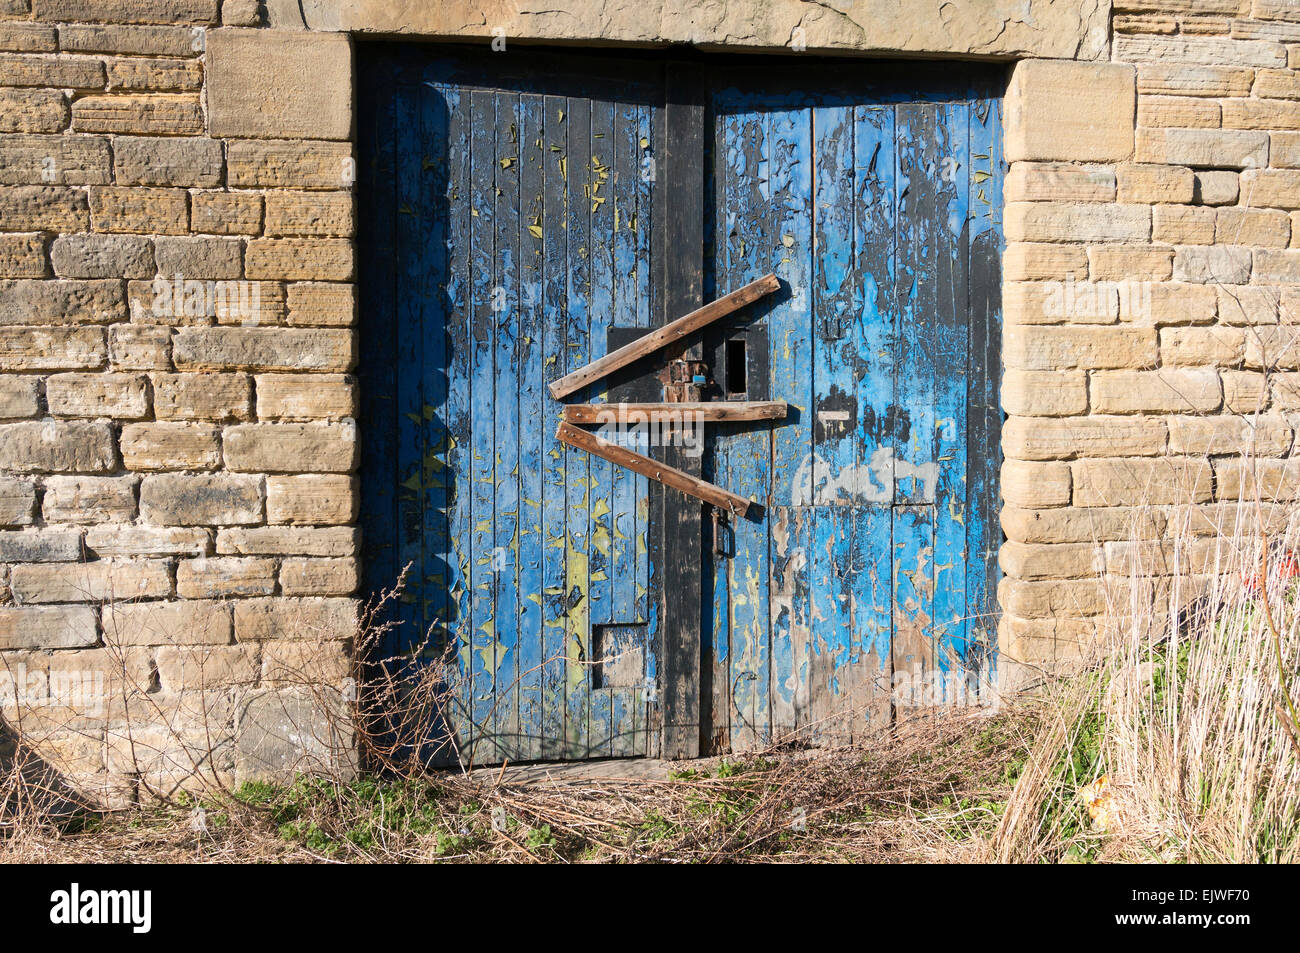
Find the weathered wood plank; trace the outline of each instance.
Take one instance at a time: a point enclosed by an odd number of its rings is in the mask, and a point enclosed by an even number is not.
[[[636,473],[634,480],[636,506],[634,552],[634,618],[647,624],[645,651],[646,665],[642,685],[633,694],[636,733],[633,739],[633,753],[652,756],[651,746],[658,743],[657,734],[651,731],[651,701],[656,683],[656,657],[658,634],[658,605],[652,594],[650,555],[653,537],[651,524],[651,484],[647,477]],[[653,143],[657,124],[655,106],[641,103],[637,108],[634,190],[637,208],[632,223],[635,265],[634,299],[636,303],[636,327],[651,328],[659,303],[655,298],[662,290],[661,283],[651,283],[655,268],[653,235],[656,219],[655,176]],[[631,447],[638,452],[650,454],[648,436],[642,434]],[[632,187],[630,180],[623,187]]]
[[[854,239],[853,162],[854,136],[852,107],[829,107],[812,109],[813,137],[811,158],[815,174],[813,201],[813,368],[813,504],[847,506],[854,502],[858,465],[856,373],[860,362],[856,335],[851,333],[853,243]]]
[[[421,217],[422,242],[427,249],[428,272],[420,293],[419,310],[422,356],[421,460],[423,561],[422,576],[422,630],[431,639],[426,651],[430,656],[443,657],[448,644],[449,591],[451,551],[448,515],[448,446],[447,309],[443,302],[449,280],[447,207],[449,175],[448,157],[441,153],[448,136],[443,92],[425,85],[418,87],[420,106],[422,188]]]
[[[638,319],[636,275],[638,265],[635,246],[636,196],[635,184],[639,171],[637,107],[631,103],[616,104],[609,163],[611,170],[607,199],[612,212],[611,232],[613,304],[610,313],[614,326],[636,327]],[[635,620],[635,510],[636,474],[621,468],[613,470],[611,560],[612,592],[611,621],[626,622]],[[632,436],[618,433],[618,439],[627,445]]]
[[[732,525],[718,520],[707,530],[709,538],[701,554],[702,593],[701,672],[701,715],[706,743],[701,753],[714,754],[729,751],[734,720],[731,669],[732,607],[730,589],[730,567],[735,558]],[[716,115],[706,186],[705,228],[712,226],[713,262],[706,261],[705,295],[716,296],[718,288],[734,287],[743,282],[734,263],[734,246],[740,241],[735,228],[745,215],[735,191],[743,185],[743,169],[746,153],[741,116],[715,103],[713,111]],[[714,426],[704,430],[701,475],[717,484],[732,485],[730,428]],[[704,342],[706,360],[711,361],[716,385],[729,394],[726,342],[730,328],[725,321],[709,329]]]
[[[896,268],[895,235],[896,207],[895,169],[896,163],[894,111],[893,107],[860,107],[855,110],[854,207],[854,312],[859,316],[854,325],[855,346],[862,364],[857,385],[859,464],[854,495],[858,501],[869,504],[893,504],[895,489],[892,429],[898,412],[895,390],[895,359],[898,311],[894,291]]]
[[[693,311],[650,333],[550,383],[548,387],[553,396],[561,398],[672,343],[681,341],[702,328],[777,290],[780,286],[775,274],[769,274]]]
[[[635,471],[683,493],[737,515],[745,515],[752,501],[661,462],[626,449],[595,434],[580,429],[562,421],[556,433],[557,439],[571,446]]]
[[[933,506],[897,506],[893,508],[893,642],[891,648],[895,713],[924,703],[927,696],[927,680],[932,677],[933,665],[932,633],[934,614],[933,537]]]
[[[589,425],[606,425],[619,424],[631,427],[642,426],[652,418],[660,422],[660,426],[676,427],[684,415],[694,417],[705,422],[771,420],[784,419],[789,408],[785,401],[720,401],[716,402],[634,402],[579,404],[563,405],[563,418],[570,423]]]
[[[968,430],[967,543],[970,568],[967,575],[968,648],[965,663],[981,690],[995,683],[996,595],[999,573],[997,551],[1003,537],[997,514],[1001,452],[1001,323],[1002,195],[1005,165],[1003,161],[1001,101],[993,90],[982,86],[975,88],[971,112],[970,175],[971,234],[969,248],[971,375],[968,396]]]
[[[932,105],[909,103],[897,106],[897,268],[896,287],[899,341],[895,390],[897,403],[894,429],[896,504],[933,504],[937,473],[934,436],[935,359],[933,350],[937,303],[932,254],[938,224],[936,193],[927,172],[927,163],[940,161],[933,146],[937,135],[935,109]]]
[[[892,539],[892,507],[870,504],[857,507],[848,515],[853,520],[851,568],[848,590],[850,600],[852,644],[845,706],[854,715],[848,726],[852,741],[868,738],[888,726],[891,713],[891,647],[893,623]]]
[[[611,183],[613,154],[614,105],[606,99],[598,98],[591,102],[591,134],[587,173],[590,181],[588,200],[590,216],[591,310],[590,322],[591,356],[598,359],[608,352],[607,328],[616,321],[614,290],[614,191]],[[590,535],[589,566],[590,626],[603,625],[613,621],[613,581],[612,572],[614,521],[614,467],[608,460],[594,459],[589,462],[590,480],[588,498]],[[592,687],[589,719],[590,729],[588,757],[607,757],[611,754],[612,702],[609,692]],[[607,400],[606,381],[602,380],[591,388],[601,400]]]
[[[767,745],[771,736],[770,673],[770,577],[767,511],[761,507],[730,525],[731,554],[724,558],[729,602],[728,646],[730,663],[725,690],[731,705],[730,748],[740,752]],[[767,186],[771,173],[770,123],[764,112],[746,112],[737,142],[728,149],[727,180],[723,218],[728,283],[741,283],[774,268],[772,261],[771,207]],[[771,468],[771,426],[722,425],[717,432],[728,453],[727,485],[740,495],[767,501]],[[767,349],[771,325],[761,311],[743,331],[733,334],[746,342],[745,395],[769,393],[770,360],[758,351]],[[756,409],[777,403],[782,420],[788,412],[782,401],[746,401]],[[727,381],[728,392],[741,393],[738,382]]]
[[[844,713],[850,684],[857,674],[849,668],[852,633],[851,581],[855,524],[852,515],[859,463],[857,375],[861,360],[852,326],[854,218],[853,211],[853,152],[855,144],[852,107],[837,106],[812,109],[814,282],[813,345],[813,500],[815,507],[811,569],[812,615],[809,701],[812,739],[839,744],[850,737]]]
[[[395,156],[393,118],[396,97],[380,95],[379,88],[367,87],[367,105],[374,108],[359,125],[359,148],[373,159],[361,169],[362,183],[371,197],[370,213],[360,222],[362,264],[369,279],[369,300],[381,319],[374,323],[358,368],[361,381],[362,414],[371,425],[361,430],[366,451],[362,456],[361,479],[366,491],[361,500],[362,518],[370,530],[363,539],[363,568],[364,590],[368,596],[392,588],[400,571],[396,564],[396,455],[393,448],[396,428],[396,324],[394,295],[395,275],[398,258],[395,252]],[[381,648],[387,654],[396,653],[409,632],[393,628]]]
[[[937,307],[935,333],[935,461],[938,469],[934,521],[935,628],[933,634],[937,670],[944,675],[961,671],[967,651],[966,579],[968,558],[966,540],[967,507],[968,295],[969,174],[969,113],[965,103],[947,103],[936,106],[935,171],[931,174],[936,201],[936,215],[932,243],[932,263]]]
[[[770,247],[776,264],[791,290],[788,300],[778,302],[767,315],[771,347],[770,390],[788,398],[792,410],[785,424],[775,429],[772,438],[771,490],[771,639],[773,650],[771,701],[774,738],[786,737],[808,723],[809,661],[812,622],[809,583],[809,562],[812,526],[812,435],[813,383],[808,370],[812,361],[812,289],[813,263],[812,212],[811,113],[808,109],[788,108],[769,112],[772,218]]]
[[[809,659],[808,740],[814,743],[833,743],[843,740],[837,725],[840,668],[846,663],[851,615],[847,594],[847,560],[851,550],[851,521],[842,518],[842,512],[852,514],[848,507],[817,506],[811,509],[812,531],[809,566],[811,614],[811,635]]]
[[[636,185],[639,175],[638,106],[620,102],[615,108],[608,163],[612,171],[606,198],[612,209],[611,230],[613,305],[611,311],[612,323],[618,326],[638,326],[637,277],[638,262],[635,243],[637,196]],[[613,467],[610,574],[612,591],[610,622],[629,622],[636,619],[636,498],[638,475],[621,467]],[[611,708],[609,753],[616,758],[636,754],[638,722],[633,694],[626,690],[611,691]],[[630,441],[633,437],[620,435],[620,439]]]
[[[641,475],[649,490],[646,519],[646,595],[643,608],[650,623],[647,635],[651,648],[647,661],[646,685],[647,753],[650,757],[663,757],[666,716],[664,700],[672,667],[663,661],[674,638],[668,632],[673,623],[664,593],[665,565],[670,548],[665,520],[669,514],[665,488]],[[669,202],[667,190],[655,186],[648,195],[653,228],[648,240],[651,251],[651,284],[652,306],[646,327],[667,322],[667,299],[677,296],[668,286],[668,242]],[[666,92],[665,85],[665,104],[650,132],[650,151],[643,155],[643,178],[660,179],[671,149],[668,139]],[[642,449],[649,455],[660,455],[662,450],[652,454],[646,445]]]
[[[520,438],[519,465],[520,495],[518,563],[519,595],[518,709],[519,723],[516,757],[533,760],[542,757],[545,569],[545,535],[543,530],[546,468],[544,457],[547,430],[534,424],[546,414],[544,362],[547,353],[544,330],[544,247],[541,223],[544,215],[544,167],[550,156],[544,145],[544,102],[541,96],[525,94],[520,97],[519,119],[520,197],[519,246],[520,276],[518,343]]]
[[[493,760],[518,760],[521,756],[517,748],[519,687],[517,661],[520,641],[519,538],[520,480],[519,452],[521,440],[519,334],[520,326],[519,275],[520,185],[518,93],[497,93],[493,174],[496,198],[494,219],[495,273],[492,305],[496,324],[494,339],[494,446],[493,473],[495,518],[491,566],[496,578],[492,727],[494,745]]]
[[[567,467],[571,455],[558,442],[548,438],[543,454],[543,544],[542,585],[543,610],[542,729],[541,758],[556,761],[564,756],[566,707],[565,664],[568,643],[567,532]],[[544,101],[543,160],[543,205],[541,220],[543,265],[541,354],[544,378],[564,368],[567,354],[568,236],[565,219],[565,168],[560,159],[567,154],[566,98],[548,95]],[[545,435],[550,435],[561,419],[561,405],[543,388]]]
[[[397,331],[394,361],[396,374],[396,429],[395,440],[397,501],[395,551],[397,570],[410,566],[405,587],[400,596],[400,613],[411,645],[425,636],[422,604],[426,596],[425,536],[423,530],[424,488],[423,406],[423,360],[422,303],[427,293],[428,263],[417,256],[405,256],[399,260],[394,295]],[[399,247],[426,247],[427,218],[431,213],[420,163],[409,161],[396,162],[395,235]],[[398,155],[423,154],[424,144],[419,90],[410,87],[395,98],[394,131]]]
[[[893,438],[895,451],[894,572],[895,595],[892,656],[895,678],[914,688],[918,679],[929,678],[933,663],[934,585],[934,526],[933,505],[937,475],[934,417],[937,284],[934,269],[934,247],[938,237],[936,181],[939,177],[935,106],[908,102],[897,107],[897,265],[896,292],[898,305],[899,351],[895,389],[897,405]]]
[[[862,364],[857,385],[859,461],[855,491],[854,576],[851,585],[853,606],[852,663],[858,670],[851,707],[862,712],[851,727],[854,739],[886,726],[890,716],[893,522],[890,509],[895,492],[892,420],[896,414],[895,393],[896,306],[894,296],[895,262],[895,131],[893,106],[860,106],[855,108],[854,182],[854,312],[860,316],[852,329]]]
[[[663,617],[660,663],[661,754],[669,758],[694,757],[700,753],[703,729],[700,710],[701,679],[699,633],[702,614],[701,577],[702,509],[698,502],[676,493],[661,493],[660,560]],[[662,323],[671,326],[671,316],[697,310],[703,305],[704,175],[699,159],[704,150],[704,77],[699,65],[678,60],[666,63],[665,110],[657,170],[659,194],[672,193],[655,232],[662,243]],[[701,461],[679,447],[667,446],[662,453],[665,464],[698,476]],[[702,345],[679,338],[676,342],[683,358],[701,360]]]
[[[496,664],[496,575],[492,562],[495,533],[494,435],[495,399],[494,351],[496,322],[493,307],[495,269],[494,217],[496,205],[494,187],[496,109],[493,93],[474,89],[470,94],[470,117],[471,179],[468,200],[471,206],[470,267],[472,306],[470,353],[471,432],[470,481],[473,495],[470,540],[472,583],[472,663],[470,716],[474,725],[470,760],[489,759],[494,748],[491,732],[494,708],[494,676]]]
[[[771,685],[772,732],[774,742],[795,740],[809,725],[809,690],[812,617],[810,556],[812,549],[814,509],[808,506],[783,506],[772,508],[770,516],[771,586],[770,609],[772,640]]]
[[[471,733],[467,716],[472,707],[472,505],[472,441],[471,352],[473,305],[470,260],[472,246],[471,169],[470,114],[468,94],[456,88],[445,88],[439,110],[445,110],[448,128],[447,145],[448,181],[445,199],[449,213],[445,254],[450,262],[445,301],[449,353],[445,370],[448,390],[447,416],[450,432],[447,456],[449,509],[448,524],[448,623],[452,639],[448,652],[456,666],[452,692],[458,703],[449,720],[455,725],[457,754],[466,753]]]
[[[566,480],[568,554],[566,561],[567,574],[566,719],[565,757],[571,759],[587,758],[589,749],[591,629],[590,567],[590,515],[591,457],[573,449],[567,451]],[[567,150],[560,156],[566,187],[564,212],[568,241],[568,299],[566,367],[576,369],[591,361],[591,210],[590,205],[591,101],[570,97],[565,121],[568,125]]]

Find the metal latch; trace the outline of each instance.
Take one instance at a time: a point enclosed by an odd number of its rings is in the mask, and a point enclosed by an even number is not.
[[[724,542],[729,523],[727,512],[716,506],[711,507],[713,539],[713,549],[714,555],[726,558],[734,556],[734,548],[730,551]]]

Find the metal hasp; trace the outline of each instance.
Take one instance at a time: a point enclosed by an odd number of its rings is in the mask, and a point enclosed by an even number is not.
[[[600,378],[700,329],[779,289],[779,282],[774,273],[769,273],[729,294],[706,305],[548,384],[551,395],[557,400]]]
[[[708,482],[574,427],[573,423],[600,423],[603,415],[615,411],[625,414],[635,412],[682,415],[689,413],[703,420],[728,421],[785,418],[788,409],[785,401],[745,401],[713,403],[695,400],[637,404],[621,403],[617,405],[587,404],[564,407],[564,418],[557,430],[557,439],[727,511],[744,516],[751,501]],[[780,285],[774,273],[770,273],[548,384],[548,389],[556,400],[692,333],[777,290]],[[692,384],[691,393],[700,390],[699,384]]]

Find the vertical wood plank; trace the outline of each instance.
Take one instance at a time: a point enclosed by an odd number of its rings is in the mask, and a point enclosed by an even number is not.
[[[520,634],[519,545],[520,470],[519,465],[520,430],[519,291],[519,171],[520,167],[519,96],[500,91],[495,96],[497,112],[497,151],[493,165],[494,189],[498,199],[493,222],[495,237],[493,308],[495,319],[494,360],[494,441],[493,472],[495,521],[491,567],[497,580],[493,684],[493,713],[494,759],[519,759],[515,744],[519,729],[519,685],[517,679]]]
[[[473,495],[471,486],[472,418],[470,385],[471,327],[473,318],[470,261],[472,246],[471,172],[470,115],[468,95],[459,89],[442,87],[439,108],[445,111],[447,128],[446,157],[448,173],[444,200],[448,215],[447,243],[442,252],[448,261],[448,277],[444,300],[448,347],[446,359],[448,446],[447,450],[448,546],[448,656],[454,663],[453,683],[449,688],[457,702],[449,717],[455,728],[457,753],[465,753],[471,734],[467,716],[472,707],[472,566],[471,535]]]
[[[934,345],[937,287],[933,266],[937,204],[933,173],[938,171],[935,106],[923,103],[899,104],[896,114],[897,261],[898,353],[895,387],[897,409],[894,416],[895,480],[895,507],[893,525],[895,594],[892,657],[895,683],[917,684],[917,679],[928,678],[933,665],[934,580],[933,573],[933,504],[937,470],[934,432],[935,380]]]
[[[361,383],[362,414],[369,425],[361,429],[364,448],[360,476],[362,489],[361,518],[368,531],[363,538],[364,592],[370,597],[394,586],[398,573],[394,543],[396,536],[396,459],[393,451],[396,426],[396,322],[394,290],[397,257],[394,253],[396,209],[393,128],[395,100],[377,79],[365,89],[366,119],[359,126],[359,150],[370,159],[361,169],[361,190],[368,199],[369,214],[360,221],[359,244],[367,280],[365,288],[367,303],[374,311],[374,320],[363,330],[366,345],[357,368]],[[382,647],[386,655],[397,651],[405,631],[392,631]]]
[[[544,535],[542,558],[543,636],[541,758],[556,761],[565,753],[567,693],[565,660],[568,651],[567,496],[566,468],[571,455],[553,439],[562,408],[543,386],[542,399],[545,407],[542,499]],[[542,170],[544,195],[541,218],[543,266],[541,350],[544,380],[552,379],[567,370],[568,234],[566,216],[567,98],[549,95],[544,98]]]
[[[853,173],[854,128],[852,108],[836,106],[812,109],[814,189],[812,206],[814,255],[813,290],[813,469],[812,504],[819,506],[847,506],[853,504],[858,466],[856,428],[858,414],[855,372],[861,359],[851,325],[853,297],[851,272],[854,228]]]
[[[810,638],[812,625],[809,589],[809,556],[812,539],[812,423],[813,397],[811,284],[813,280],[811,114],[806,108],[775,109],[769,112],[772,220],[770,245],[774,269],[789,287],[789,297],[774,304],[767,316],[770,347],[770,394],[784,396],[791,408],[783,425],[773,430],[771,476],[771,637],[773,652],[771,693],[773,733],[779,739],[808,724]]]
[[[662,493],[663,578],[662,679],[663,757],[676,758],[694,757],[700,752],[702,728],[700,714],[700,667],[702,510],[699,503],[680,494]],[[664,324],[702,305],[704,175],[699,158],[703,152],[704,102],[700,67],[684,62],[668,63],[663,157],[659,164],[660,187],[672,195],[662,225],[664,240]],[[664,449],[663,459],[670,465],[697,475],[701,462],[671,447]],[[697,360],[702,353],[697,345],[687,349],[686,356]]]
[[[651,492],[649,479],[638,474],[633,476],[636,517],[633,553],[636,560],[633,589],[633,618],[646,624],[646,668],[642,685],[633,695],[635,734],[633,738],[633,753],[649,755],[651,751],[650,710],[658,673],[654,655],[658,644],[659,600],[651,597]],[[636,162],[636,217],[633,221],[633,255],[636,262],[636,289],[632,292],[637,304],[637,328],[653,327],[656,310],[654,297],[663,287],[651,281],[655,273],[654,244],[651,240],[655,226],[655,166],[654,143],[656,120],[655,104],[649,103],[637,106]],[[650,434],[643,434],[633,449],[646,456],[650,451]]]
[[[470,92],[471,166],[470,206],[472,219],[470,273],[473,317],[470,346],[471,438],[470,464],[472,496],[470,555],[472,578],[472,677],[471,718],[474,726],[470,760],[486,760],[491,757],[496,657],[496,574],[492,565],[495,541],[495,343],[496,315],[493,308],[496,269],[494,238],[496,149],[495,144],[496,117],[494,95],[488,91],[476,89]]]
[[[637,299],[639,263],[636,244],[637,210],[640,175],[640,110],[636,104],[616,104],[612,148],[612,172],[608,201],[613,207],[613,324],[626,327],[639,327],[640,307]],[[637,507],[638,474],[617,466],[613,470],[610,571],[612,592],[611,621],[630,622],[637,620]],[[638,686],[611,692],[610,755],[617,757],[633,756],[644,746],[636,701],[642,689]],[[622,443],[639,452],[638,442],[623,431]]]
[[[396,352],[396,429],[395,440],[397,505],[395,551],[397,570],[409,569],[400,599],[400,615],[408,644],[417,645],[424,636],[422,604],[426,597],[425,539],[423,529],[424,485],[423,432],[424,384],[423,309],[429,265],[426,221],[430,213],[424,187],[422,163],[418,158],[426,153],[418,89],[401,87],[394,106],[394,135],[397,146],[395,238],[399,248],[423,249],[424,254],[401,255],[395,277]]]
[[[611,207],[612,299],[609,323],[622,327],[638,327],[637,276],[638,265],[635,242],[640,151],[637,142],[639,130],[637,106],[620,102],[615,108],[609,164],[612,168],[604,196]],[[635,538],[636,534],[635,473],[617,466],[612,473],[612,501],[610,574],[611,578],[611,621],[628,622],[636,618]],[[617,437],[630,449],[637,449],[621,429]]]
[[[862,668],[853,707],[865,713],[852,730],[854,738],[881,728],[889,721],[892,625],[892,581],[894,465],[890,433],[894,404],[895,305],[893,296],[895,263],[895,139],[893,106],[860,106],[855,108],[854,194],[854,313],[858,316],[853,329],[860,365],[857,386],[859,459],[855,495],[859,503],[855,518],[852,594],[853,664]]]
[[[716,101],[706,193],[710,205],[705,208],[706,230],[711,224],[713,236],[706,236],[705,295],[711,300],[733,286],[742,256],[738,247],[743,241],[737,226],[748,217],[740,191],[744,188],[747,147],[742,114],[725,102]],[[731,686],[731,644],[732,626],[729,570],[734,559],[715,551],[717,547],[710,531],[710,541],[701,554],[705,626],[702,632],[702,717],[707,723],[708,753],[722,753],[730,749],[733,717]],[[730,470],[731,428],[709,425],[703,435],[702,475],[710,482],[731,487],[734,477]],[[712,328],[706,336],[706,358],[713,365],[715,382],[724,383],[726,323]],[[718,527],[724,538],[723,548],[730,551],[728,527]]]
[[[944,695],[935,694],[935,700],[948,699],[947,674],[961,672],[967,650],[966,570],[967,474],[968,235],[969,231],[969,113],[965,103],[943,103],[936,106],[936,162],[931,184],[936,198],[931,269],[935,286],[935,461],[938,468],[934,518],[935,612],[934,642],[937,677],[944,677]]]
[[[493,173],[496,202],[493,223],[495,244],[493,302],[495,327],[494,350],[494,446],[493,471],[495,519],[491,565],[496,581],[492,726],[495,748],[493,760],[518,758],[514,743],[518,733],[518,700],[517,663],[520,613],[518,579],[519,566],[520,450],[520,382],[518,349],[519,293],[519,189],[520,149],[517,93],[496,93],[495,98],[496,119]]]
[[[934,602],[933,566],[933,506],[898,506],[893,509],[893,631],[892,658],[893,706],[897,716],[910,708],[924,703],[926,683],[934,669],[930,638],[933,624]]]
[[[992,89],[981,82],[973,92],[970,153],[971,234],[969,252],[971,369],[968,402],[969,477],[967,503],[967,541],[970,570],[967,574],[967,611],[970,618],[966,664],[981,688],[995,684],[998,563],[997,552],[1003,537],[998,517],[1001,453],[1001,258],[1003,249],[1002,214],[1004,172],[1002,137],[1001,101]]]
[[[591,307],[590,334],[592,360],[608,353],[608,328],[614,321],[614,234],[615,186],[612,180],[614,140],[614,104],[607,99],[592,99],[589,155],[584,156],[589,184]],[[613,588],[612,565],[614,538],[614,465],[608,460],[592,456],[589,461],[590,481],[588,495],[590,529],[589,574],[590,625],[594,626],[613,622]],[[590,689],[590,757],[606,757],[612,753],[612,699],[608,689]],[[593,385],[595,402],[606,402],[608,380]]]
[[[588,454],[570,447],[566,451],[567,545],[566,570],[567,634],[566,665],[566,758],[577,759],[589,756],[590,681],[589,677],[591,609],[589,568],[591,460]],[[566,372],[579,368],[593,359],[589,322],[591,318],[591,175],[591,100],[570,97],[566,122],[568,127],[567,148],[561,159],[565,183],[565,221],[568,237],[568,294]]]
[[[933,504],[937,468],[934,459],[935,332],[937,289],[933,267],[938,211],[934,179],[938,174],[936,107],[926,103],[906,103],[897,107],[897,233],[897,294],[899,313],[899,356],[895,386],[899,404],[894,422],[896,504]]]
[[[854,521],[851,545],[849,589],[852,643],[846,708],[854,714],[848,726],[849,737],[855,741],[869,738],[888,726],[891,714],[890,691],[892,678],[890,648],[892,642],[894,591],[892,576],[893,542],[893,519],[891,506],[863,505],[844,515]]]
[[[517,340],[519,385],[519,538],[517,559],[519,586],[518,692],[518,738],[514,756],[531,761],[541,757],[542,717],[543,618],[544,581],[543,576],[544,541],[543,524],[544,475],[543,448],[548,431],[536,422],[544,420],[545,406],[542,395],[545,389],[542,298],[544,270],[542,233],[544,164],[548,154],[544,147],[544,102],[539,95],[525,94],[520,96],[518,120],[520,180],[518,336]]]
[[[858,672],[849,666],[852,644],[852,589],[857,473],[859,468],[857,430],[857,375],[861,360],[852,321],[854,220],[853,185],[855,136],[852,106],[837,106],[812,109],[814,182],[812,206],[814,253],[812,337],[813,345],[813,501],[815,508],[811,582],[813,617],[810,663],[810,711],[813,738],[835,743],[847,739],[846,710]]]
[[[860,462],[854,495],[865,504],[892,505],[895,491],[892,428],[898,409],[895,403],[895,352],[897,345],[895,282],[895,163],[894,107],[861,107],[856,110],[855,132],[854,205],[854,311],[859,317],[854,326],[855,346],[861,365],[857,388],[858,420],[856,437]]]
[[[449,447],[447,355],[449,310],[445,301],[449,279],[448,244],[448,198],[449,164],[445,150],[449,131],[444,106],[444,91],[427,86],[418,87],[422,136],[421,166],[423,171],[423,243],[427,250],[428,269],[420,301],[423,379],[421,385],[424,403],[421,409],[423,573],[422,626],[430,638],[428,654],[444,659],[448,643],[450,564],[453,557],[448,520],[448,451]]]
[[[735,492],[761,503],[748,515],[734,519],[731,529],[732,554],[726,561],[728,573],[730,666],[727,690],[731,705],[731,749],[740,752],[767,744],[771,739],[770,667],[770,573],[767,500],[771,474],[770,464],[772,424],[719,425],[718,433],[725,434],[729,458],[728,485]],[[736,218],[728,231],[728,288],[740,287],[770,270],[770,250],[774,244],[770,196],[771,158],[770,123],[762,111],[745,111],[740,129],[740,147],[736,162],[730,162],[726,210]],[[770,372],[769,357],[749,352],[770,344],[771,329],[767,316],[760,311],[744,322],[747,349],[747,388],[766,392],[765,381],[748,381],[749,372]]]
[[[810,556],[810,587],[812,642],[809,666],[809,739],[816,743],[837,744],[847,741],[849,734],[847,711],[853,680],[858,673],[849,666],[852,637],[852,585],[855,578],[853,563],[856,531],[855,508],[847,506],[817,506],[810,510],[813,522]]]

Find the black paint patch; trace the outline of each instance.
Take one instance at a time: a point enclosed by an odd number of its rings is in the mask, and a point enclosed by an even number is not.
[[[833,386],[821,400],[814,421],[814,439],[818,443],[831,439],[837,439],[856,428],[858,416],[858,403],[856,394],[847,394],[838,386]]]

